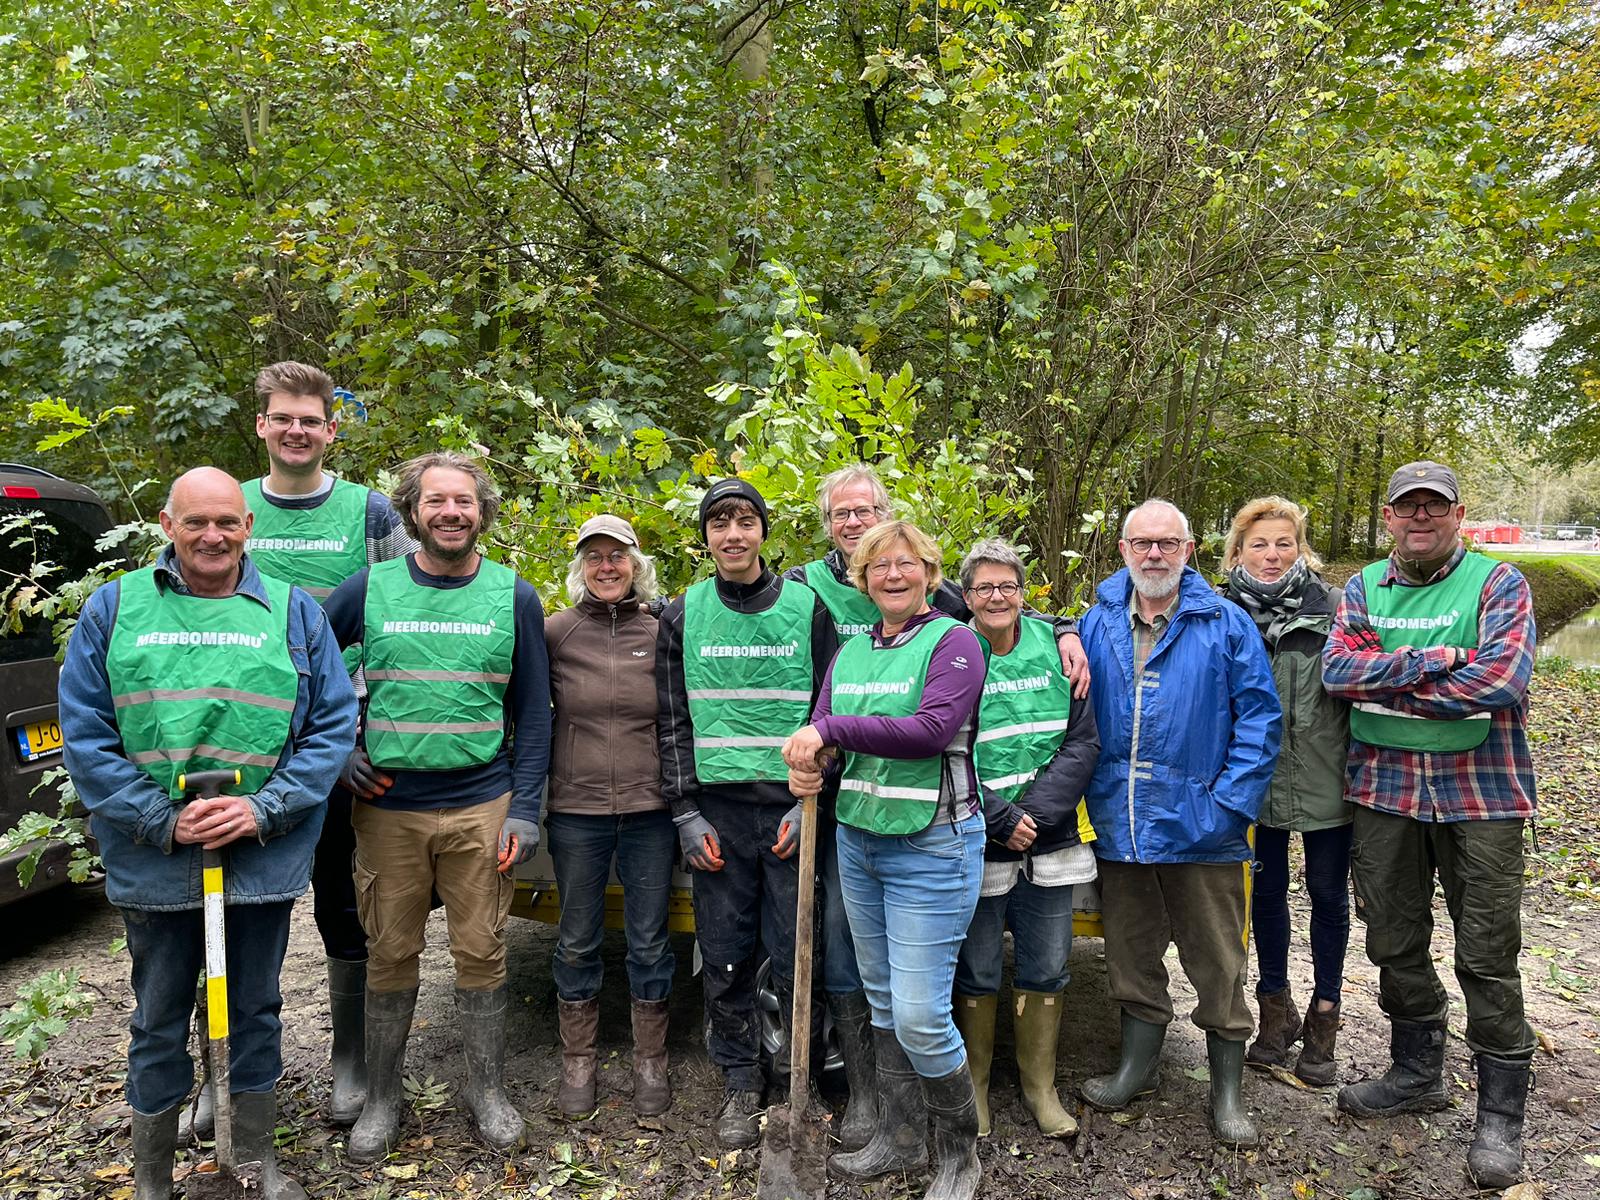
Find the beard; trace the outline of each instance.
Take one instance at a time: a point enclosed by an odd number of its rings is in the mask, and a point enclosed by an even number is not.
[[[1182,569],[1168,569],[1167,575],[1148,576],[1138,567],[1130,565],[1129,571],[1135,591],[1144,598],[1154,600],[1162,600],[1170,598],[1180,587],[1182,576]]]
[[[435,561],[453,565],[466,561],[477,552],[477,540],[476,536],[464,542],[460,548],[447,547],[440,544],[427,527],[418,528],[417,537],[421,548]]]

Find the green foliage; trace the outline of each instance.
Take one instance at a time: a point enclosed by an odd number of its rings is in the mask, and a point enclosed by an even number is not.
[[[37,1060],[42,1056],[50,1040],[60,1035],[72,1020],[92,1013],[94,1006],[93,996],[79,987],[80,971],[73,969],[41,972],[18,990],[18,998],[0,1017],[0,1040],[12,1046],[16,1057]]]
[[[100,866],[99,856],[90,848],[86,818],[82,815],[75,787],[63,768],[57,767],[44,772],[34,793],[48,796],[60,792],[59,809],[53,814],[38,810],[24,813],[14,827],[0,835],[0,860],[22,851],[27,851],[17,862],[18,881],[24,889],[31,885],[41,858],[49,842],[65,843],[70,849],[68,876],[73,883],[85,883]]]

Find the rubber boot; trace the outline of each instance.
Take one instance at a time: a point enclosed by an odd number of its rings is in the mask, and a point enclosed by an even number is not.
[[[1078,1122],[1062,1105],[1056,1086],[1056,1071],[1062,994],[1017,990],[1014,997],[1016,1054],[1024,1106],[1045,1136],[1067,1138],[1077,1134]]]
[[[399,1139],[403,1091],[401,1082],[406,1046],[418,993],[417,987],[406,991],[390,992],[367,991],[365,1006],[365,1053],[368,1089],[362,1113],[351,1130],[347,1145],[347,1157],[354,1162],[374,1162],[386,1156]]]
[[[1504,1189],[1523,1179],[1521,1144],[1530,1071],[1528,1062],[1515,1062],[1480,1054],[1477,1058],[1478,1097],[1475,1135],[1467,1157],[1467,1172],[1479,1189]]]
[[[922,1079],[921,1083],[938,1159],[937,1170],[924,1196],[924,1200],[972,1200],[982,1176],[976,1148],[978,1122],[973,1083],[968,1068],[964,1064],[953,1073],[937,1079]]]
[[[839,1151],[846,1153],[862,1149],[871,1139],[877,1124],[877,1088],[874,1046],[870,1021],[870,1008],[863,990],[840,995],[828,995],[827,1005],[839,1043],[849,1090],[849,1102],[838,1130]]]
[[[1382,1077],[1340,1088],[1337,1098],[1338,1109],[1359,1117],[1385,1117],[1410,1112],[1439,1111],[1448,1105],[1442,1078],[1446,1030],[1443,1022],[1413,1022],[1391,1020],[1391,1065]]]
[[[1226,1039],[1214,1032],[1207,1031],[1208,1062],[1210,1074],[1211,1120],[1214,1137],[1221,1143],[1240,1148],[1252,1148],[1258,1145],[1259,1137],[1256,1127],[1250,1119],[1242,1094],[1245,1048],[1245,1042]]]
[[[1288,987],[1281,991],[1269,994],[1256,993],[1260,1013],[1258,1034],[1247,1050],[1245,1060],[1250,1065],[1264,1068],[1274,1066],[1289,1067],[1293,1045],[1301,1037],[1301,1018]]]
[[[210,1068],[210,1049],[204,1022],[199,1015],[205,1012],[207,997],[206,979],[201,975],[196,990],[196,1013],[195,1022],[196,1034],[201,1046],[201,1083],[192,1103],[180,1106],[178,1136],[183,1142],[209,1140],[214,1136],[214,1096]]]
[[[281,1172],[276,1161],[275,1134],[277,1119],[276,1090],[258,1093],[236,1093],[232,1094],[235,1156],[240,1164],[258,1162],[261,1166],[261,1200],[307,1200],[307,1192],[298,1182]]]
[[[592,1115],[596,1108],[596,1050],[599,1010],[598,997],[577,1001],[558,1000],[559,1029],[562,1048],[562,1065],[557,1100],[559,1110],[568,1118],[583,1118]]]
[[[1114,1111],[1124,1107],[1137,1097],[1154,1092],[1158,1082],[1161,1051],[1166,1032],[1166,1025],[1145,1022],[1134,1017],[1124,1010],[1121,1016],[1121,1057],[1117,1071],[1111,1075],[1091,1078],[1085,1081],[1080,1090],[1082,1097],[1092,1106],[1103,1111]]]
[[[508,986],[503,984],[491,990],[456,989],[456,1000],[468,1075],[465,1097],[481,1140],[492,1149],[502,1153],[510,1152],[525,1143],[525,1121],[504,1093],[504,1071]]]
[[[952,1014],[966,1048],[968,1066],[973,1085],[978,1118],[978,1137],[989,1136],[992,1127],[988,1096],[994,1047],[997,1006],[997,995],[969,996],[956,994]],[[1019,1060],[1021,1055],[1019,1031]]]
[[[366,960],[350,961],[328,958],[327,969],[332,1035],[331,1061],[332,1085],[329,1106],[329,1119],[334,1125],[349,1126],[360,1116],[366,1097],[365,1026]]]
[[[1314,998],[1306,1013],[1302,1030],[1302,1046],[1293,1072],[1302,1081],[1312,1086],[1325,1087],[1333,1083],[1337,1074],[1337,1065],[1334,1059],[1341,1012],[1337,1005],[1330,1010],[1320,1010]]]
[[[920,1172],[927,1167],[927,1112],[922,1085],[892,1030],[871,1027],[875,1054],[878,1122],[871,1140],[860,1151],[832,1154],[827,1162],[830,1175],[849,1182],[863,1183],[894,1173]]]
[[[656,1116],[668,1110],[672,1098],[666,1046],[668,1027],[668,1000],[645,1001],[634,997],[631,1003],[631,1018],[633,1037],[633,1106],[637,1116]]]
[[[134,1154],[134,1200],[171,1200],[173,1193],[173,1173],[181,1104],[155,1115],[132,1114],[132,1135]]]

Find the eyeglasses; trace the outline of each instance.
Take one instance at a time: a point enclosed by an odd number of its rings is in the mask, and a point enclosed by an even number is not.
[[[1421,501],[1401,499],[1391,502],[1390,507],[1395,515],[1402,518],[1413,518],[1421,507],[1429,516],[1440,517],[1447,515],[1453,506],[1451,501],[1442,497]]]
[[[1175,555],[1188,539],[1174,538],[1151,539],[1147,538],[1131,538],[1127,540],[1128,547],[1139,555],[1146,555],[1152,547],[1158,547],[1163,556]]]
[[[876,578],[881,578],[888,575],[892,566],[899,575],[907,575],[923,569],[923,564],[918,560],[905,558],[892,561],[888,560],[879,560],[870,564],[867,569],[869,574]]]
[[[859,522],[865,522],[880,512],[876,506],[859,506],[847,508],[839,508],[831,510],[828,514],[831,524],[841,524],[846,523],[853,518]]]
[[[998,593],[1002,598],[1009,599],[1017,595],[1021,589],[1019,584],[1009,581],[996,584],[987,582],[975,585],[967,591],[982,600],[988,600],[993,594]]]
[[[286,431],[298,423],[304,432],[313,433],[321,431],[328,423],[326,419],[314,416],[298,417],[280,413],[268,413],[266,417],[267,422],[274,430]]]
[[[238,517],[226,516],[214,519],[197,516],[190,516],[182,519],[179,523],[187,533],[203,533],[214,524],[222,533],[231,533],[241,531],[244,526],[244,520]]]
[[[586,552],[583,556],[584,563],[591,567],[597,567],[603,564],[607,564],[618,567],[629,560],[628,552],[623,549],[605,553],[594,551]]]

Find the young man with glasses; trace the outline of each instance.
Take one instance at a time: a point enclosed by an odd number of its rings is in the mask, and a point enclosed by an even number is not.
[[[1436,462],[1418,461],[1399,468],[1389,482],[1384,517],[1395,548],[1348,582],[1323,657],[1325,688],[1353,705],[1346,796],[1355,806],[1352,858],[1357,915],[1367,924],[1367,954],[1380,970],[1380,1006],[1391,1021],[1391,1065],[1382,1077],[1340,1089],[1339,1108],[1363,1118],[1440,1110],[1448,1105],[1444,1071],[1448,1000],[1430,958],[1436,873],[1455,932],[1455,968],[1467,1007],[1466,1041],[1476,1056],[1478,1089],[1476,1133],[1467,1157],[1467,1171],[1479,1188],[1506,1188],[1521,1178],[1521,1134],[1535,1036],[1525,1019],[1519,967],[1524,823],[1536,817],[1535,783],[1527,738],[1528,689],[1535,657],[1535,633],[1529,584],[1515,567],[1466,550],[1458,533],[1464,510],[1453,470]]]

